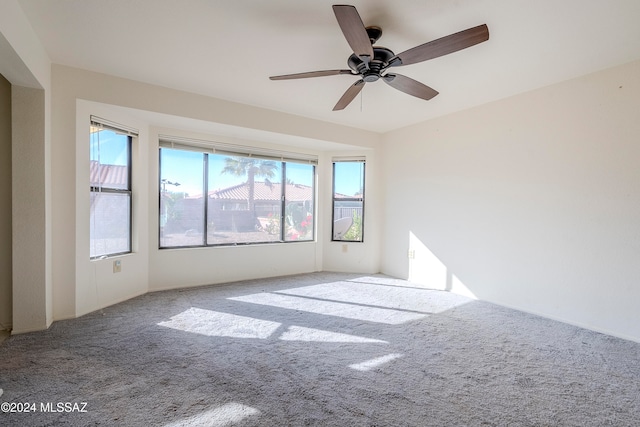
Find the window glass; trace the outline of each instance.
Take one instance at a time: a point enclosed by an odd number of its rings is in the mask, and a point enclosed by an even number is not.
[[[280,224],[282,200],[281,192],[282,167],[280,162],[248,157],[209,154],[209,186],[207,234],[207,243],[211,245],[219,244],[254,243],[280,241]]]
[[[314,187],[315,173],[313,165],[288,162],[286,165],[285,210],[285,232],[284,237],[286,241],[294,241],[313,240],[314,236]]]
[[[204,243],[204,193],[204,155],[198,152],[168,149],[161,149],[160,154],[160,247],[169,247],[198,246]]]
[[[177,247],[304,241],[314,240],[315,165],[280,161],[241,155],[228,155],[161,147],[160,152],[160,248]]]
[[[90,141],[90,257],[94,258],[131,252],[131,166],[130,162],[131,152],[131,137],[103,128],[91,126]]]
[[[101,187],[112,189],[130,190],[129,166],[130,160],[130,136],[119,134],[111,130],[92,127],[90,142],[90,159],[91,165],[90,186],[97,189]]]
[[[99,257],[130,252],[130,239],[129,235],[131,227],[130,220],[130,194],[124,194],[105,192],[91,192],[90,202],[91,208],[90,257]]]
[[[362,161],[341,161],[339,162],[334,162],[333,175],[333,223],[332,240],[337,241],[363,241],[364,197],[364,181],[365,163]]]

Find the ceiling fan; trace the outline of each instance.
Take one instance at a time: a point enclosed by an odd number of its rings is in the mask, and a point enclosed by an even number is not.
[[[347,63],[350,69],[328,70],[307,72],[269,77],[273,80],[282,80],[341,75],[361,76],[359,80],[349,87],[334,107],[332,111],[341,110],[348,106],[360,92],[366,83],[374,82],[381,79],[392,87],[405,93],[425,100],[429,100],[437,95],[437,91],[411,78],[396,73],[386,72],[389,68],[417,63],[449,54],[472,46],[490,39],[488,28],[485,24],[455,33],[412,48],[398,54],[384,47],[373,46],[382,35],[382,29],[375,26],[365,27],[355,7],[350,5],[333,5],[333,10],[339,25],[347,41],[354,53],[348,59]]]

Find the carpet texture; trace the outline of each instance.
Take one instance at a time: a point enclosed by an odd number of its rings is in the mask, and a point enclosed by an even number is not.
[[[385,277],[316,273],[312,274],[148,294],[74,320],[55,322],[48,331],[13,336],[0,345],[0,386],[3,409],[24,410],[27,403],[33,411],[0,413],[0,425],[10,426],[368,426],[640,426],[640,344],[443,292],[418,288],[405,281]]]

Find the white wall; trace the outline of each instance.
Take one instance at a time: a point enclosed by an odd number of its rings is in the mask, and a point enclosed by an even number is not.
[[[384,151],[385,216],[383,256],[383,272],[437,288],[450,289],[493,302],[640,341],[640,312],[636,304],[640,299],[640,145],[640,62],[635,62],[385,134]],[[410,249],[415,251],[415,260],[407,256]]]
[[[32,28],[17,0],[3,0],[0,4],[0,59],[0,73],[14,85],[33,88],[40,88],[48,91],[50,87],[51,73],[51,63],[45,50]]]
[[[3,154],[0,158],[0,282],[0,330],[10,330],[12,325],[12,216],[11,187],[10,183],[12,171],[11,164],[11,147],[12,143],[11,120],[11,85],[0,73],[0,149]]]
[[[339,152],[341,147],[363,147],[358,151],[373,151],[381,137],[374,133],[312,120],[91,72],[53,65],[53,114],[52,119],[53,151],[52,163],[53,195],[53,245],[54,319],[74,317],[148,291],[309,272],[331,268],[342,269],[346,263],[324,262],[324,256],[331,257],[333,252],[324,250],[326,230],[330,226],[331,216],[318,216],[318,242],[163,250],[158,250],[158,133],[181,137],[220,140],[223,136],[192,131],[188,124],[197,123],[197,127],[207,128],[206,124],[233,126],[236,133],[245,129],[249,135],[268,131],[268,142],[249,140],[252,145],[282,149],[275,141],[280,134],[283,141],[296,141],[287,150],[315,154],[320,157],[319,171],[328,171],[322,141],[333,151]],[[88,188],[89,158],[89,118],[91,114],[138,129],[141,133],[135,150],[133,187],[134,197],[134,254],[121,257],[122,273],[113,273],[112,260],[89,261],[88,213],[90,204]],[[352,252],[350,257],[358,271],[379,272],[379,254],[374,231],[371,242]],[[318,180],[318,192],[329,195],[328,200],[318,200],[318,212],[325,212],[324,203],[330,203],[330,192],[326,191],[327,180]],[[377,190],[371,190],[371,203],[375,203]],[[372,213],[372,231],[375,227],[376,215]],[[165,121],[171,121],[171,128],[167,129]]]

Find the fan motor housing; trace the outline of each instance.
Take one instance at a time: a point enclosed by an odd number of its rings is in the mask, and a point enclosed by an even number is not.
[[[347,63],[350,68],[359,74],[363,75],[364,80],[369,82],[376,81],[380,76],[381,71],[395,55],[389,48],[373,46],[374,57],[369,62],[369,66],[367,69],[367,64],[363,61],[357,55],[353,54],[349,57]]]

